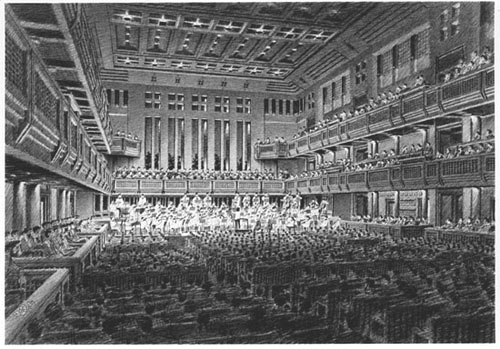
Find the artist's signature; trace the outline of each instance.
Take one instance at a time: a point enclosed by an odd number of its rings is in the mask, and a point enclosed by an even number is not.
[[[29,310],[33,308],[35,302],[31,300],[26,300],[10,315],[13,317],[17,317],[24,316]]]

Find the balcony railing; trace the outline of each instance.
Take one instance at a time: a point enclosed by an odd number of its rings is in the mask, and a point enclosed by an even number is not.
[[[243,180],[239,181],[235,180],[163,180],[141,179],[114,179],[113,191],[118,194],[153,194],[182,195],[186,193],[195,194],[195,193],[206,194],[219,194],[223,195],[240,193],[241,194],[247,193],[256,194],[284,194],[285,190],[285,182],[278,180]]]
[[[277,150],[267,145],[256,145],[256,159],[264,159],[291,157],[301,155],[324,148],[334,146],[346,141],[364,137],[373,133],[385,132],[392,128],[405,126],[409,124],[419,122],[438,117],[443,114],[462,110],[494,100],[494,66],[490,66],[442,84],[433,86],[426,86],[410,91],[402,96],[399,100],[366,113],[323,128],[317,131],[288,142],[287,152],[280,149],[279,155]]]
[[[114,136],[113,139],[111,149],[111,155],[121,156],[134,157],[139,157],[141,150],[141,141],[132,139],[126,137]]]
[[[17,71],[24,81],[20,84],[10,74],[6,80],[6,106],[5,110],[6,128],[6,154],[16,157],[21,155],[32,163],[43,162],[47,169],[87,187],[102,191],[111,191],[111,174],[107,168],[107,163],[103,155],[97,155],[97,161],[89,162],[83,159],[82,142],[89,144],[93,154],[99,154],[81,123],[80,118],[73,111],[70,103],[63,95],[38,52],[31,44],[25,33],[12,16],[10,8],[6,8],[6,24],[7,30],[6,40],[9,45],[9,50],[16,51],[18,59],[9,59],[6,63],[6,70],[11,71]]]
[[[388,167],[352,172],[328,173],[321,176],[307,179],[303,178],[287,180],[285,186],[288,191],[298,190],[303,193],[319,194],[323,193],[362,192],[385,190],[412,190],[432,188],[483,186],[493,186],[495,170],[495,153],[487,153],[450,159],[432,160],[424,160],[418,163],[412,162]]]
[[[256,145],[255,150],[255,157],[259,159],[274,158],[279,157],[277,158],[287,157],[289,149],[287,143],[276,142],[271,144],[266,144]]]

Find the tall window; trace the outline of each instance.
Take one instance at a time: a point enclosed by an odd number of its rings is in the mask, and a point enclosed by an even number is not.
[[[114,102],[116,107],[119,107],[120,103],[120,90],[116,90],[114,92],[115,96],[114,96],[115,98]]]
[[[161,134],[161,121],[160,117],[146,117],[145,120],[144,152],[144,167],[147,169],[158,169],[160,168]]]
[[[123,105],[124,107],[128,107],[128,90],[124,90],[123,93]]]

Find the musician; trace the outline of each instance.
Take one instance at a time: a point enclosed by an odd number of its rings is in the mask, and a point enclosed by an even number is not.
[[[209,194],[207,194],[203,200],[203,204],[205,208],[211,207],[212,203],[212,200]]]
[[[137,205],[140,207],[146,206],[147,205],[147,201],[145,195],[143,194],[142,193],[140,197]]]
[[[255,209],[256,208],[260,206],[260,199],[258,195],[256,194],[255,193],[252,201],[252,204]]]
[[[198,208],[201,207],[202,203],[202,199],[199,197],[198,193],[195,193],[195,195],[193,199],[192,198],[192,203],[194,207]]]
[[[243,206],[244,208],[248,208],[250,205],[251,199],[248,193],[247,193],[243,199]]]
[[[185,194],[181,199],[180,201],[181,207],[187,208],[189,205],[190,204],[190,200],[187,194]]]
[[[294,199],[294,203],[296,208],[299,209],[300,209],[301,205],[301,201],[302,199],[299,192],[298,191]]]
[[[233,199],[232,204],[233,208],[240,208],[241,202],[241,198],[239,194],[237,192]]]
[[[270,198],[269,200],[269,196],[267,193],[263,195],[262,200],[262,205],[265,209],[266,208],[269,206]]]
[[[119,209],[123,206],[124,206],[125,203],[123,199],[121,193],[116,200],[115,203],[116,207]]]

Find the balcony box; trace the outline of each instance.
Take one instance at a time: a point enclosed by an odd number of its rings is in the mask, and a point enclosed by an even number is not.
[[[367,171],[361,171],[357,172],[351,172],[347,174],[347,183],[349,190],[349,191],[353,192],[360,191],[366,191],[368,190],[367,183]]]
[[[304,153],[308,151],[309,149],[308,141],[308,137],[307,136],[303,136],[297,140],[297,153]]]
[[[322,147],[323,146],[322,139],[322,133],[318,131],[314,133],[310,135],[309,136],[309,145],[310,149],[318,149]]]
[[[390,105],[386,105],[378,108],[369,112],[368,116],[368,120],[370,132],[373,132],[389,128],[391,126],[390,119]]]
[[[452,80],[446,83],[441,86],[441,95],[442,105],[445,111],[458,110],[469,105],[476,104],[482,101],[483,97],[481,93],[482,79],[484,70],[482,71],[476,71]]]
[[[140,157],[141,149],[141,140],[136,140],[130,139],[126,137],[122,137],[114,136],[112,142],[111,151],[111,155],[119,156],[136,157]]]
[[[390,169],[388,168],[381,168],[383,169],[372,170],[368,171],[368,186],[370,190],[375,190],[382,189],[391,188],[390,173]]]
[[[481,183],[482,179],[481,172],[481,160],[479,156],[468,156],[466,157],[461,157],[453,159],[442,160],[440,166],[441,173],[440,173],[442,181],[445,186],[469,186]]]

